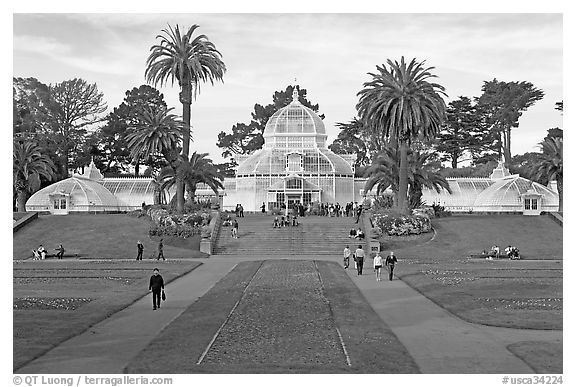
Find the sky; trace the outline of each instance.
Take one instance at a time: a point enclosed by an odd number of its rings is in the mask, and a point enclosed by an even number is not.
[[[146,83],[144,76],[146,58],[159,33],[170,24],[187,28],[195,23],[199,25],[198,33],[205,34],[221,53],[227,68],[223,83],[201,85],[200,93],[192,105],[192,151],[208,152],[215,162],[222,162],[222,150],[216,146],[218,133],[231,131],[233,125],[240,122],[249,123],[255,102],[264,105],[272,102],[273,93],[295,83],[306,89],[311,102],[319,104],[319,112],[324,114],[329,144],[338,136],[337,122],[349,122],[356,114],[357,94],[372,77],[368,74],[390,59],[425,60],[447,92],[447,103],[461,96],[480,96],[483,82],[496,78],[500,81],[527,81],[544,91],[545,97],[524,113],[512,135],[512,155],[539,150],[537,146],[551,127],[563,127],[563,115],[553,107],[563,99],[563,14],[457,13],[446,14],[324,13],[295,14],[269,13],[130,14],[124,13],[15,13],[13,17],[13,76],[18,77],[33,77],[48,85],[79,77],[98,86],[110,110],[121,103],[127,90]],[[175,114],[181,114],[182,108],[178,100],[179,87],[175,84],[160,89],[170,107],[175,107]]]

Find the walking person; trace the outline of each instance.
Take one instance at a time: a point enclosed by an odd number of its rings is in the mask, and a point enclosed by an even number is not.
[[[57,251],[56,257],[58,258],[56,259],[62,259],[65,251],[62,244],[60,244],[58,248],[55,249],[55,251]]]
[[[142,260],[143,253],[144,247],[140,240],[138,240],[137,243],[137,256],[136,260]]]
[[[239,217],[244,217],[244,209],[242,205],[240,203],[239,205]]]
[[[238,229],[239,225],[237,220],[235,219],[233,220],[232,229],[232,237],[236,239],[238,239]]]
[[[358,245],[358,247],[355,252],[355,257],[357,265],[357,269],[358,275],[362,275],[365,253],[361,245]]]
[[[376,254],[374,257],[373,265],[375,273],[376,273],[376,281],[381,281],[381,271],[383,264],[383,259],[379,252],[376,252]]]
[[[389,280],[392,281],[393,279],[393,273],[395,265],[398,262],[396,257],[393,252],[394,251],[390,251],[390,254],[386,257],[385,264],[388,269],[389,273]]]
[[[154,267],[153,271],[153,275],[150,277],[149,288],[152,292],[153,304],[153,310],[160,308],[161,298],[161,294],[164,289],[164,284],[163,277],[159,273],[159,269]]]
[[[261,207],[261,211],[264,215],[266,212],[266,206],[264,202],[263,202]]]
[[[349,267],[349,263],[351,252],[348,245],[346,245],[343,252],[344,265],[344,269],[346,269]]]
[[[161,257],[164,261],[165,259],[163,252],[163,239],[160,239],[158,246],[158,254],[157,259],[158,261]]]
[[[354,223],[358,223],[361,215],[362,213],[362,205],[360,204],[357,209],[357,213],[356,222]]]

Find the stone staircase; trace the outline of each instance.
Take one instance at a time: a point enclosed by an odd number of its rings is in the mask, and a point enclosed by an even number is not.
[[[368,251],[366,241],[360,242],[355,239],[348,238],[350,229],[359,227],[354,222],[356,218],[348,217],[329,217],[311,216],[298,219],[300,224],[296,227],[272,228],[274,216],[265,216],[253,214],[249,214],[242,218],[236,218],[239,223],[239,239],[231,238],[231,227],[222,227],[212,255],[253,255],[257,256],[276,255],[341,255],[345,245],[349,245],[352,251],[358,244],[362,244],[365,251]]]

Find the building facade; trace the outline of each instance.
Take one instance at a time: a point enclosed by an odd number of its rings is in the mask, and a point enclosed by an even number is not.
[[[241,204],[246,211],[258,211],[264,203],[267,210],[274,208],[292,208],[297,202],[307,206],[310,202],[343,203],[361,200],[360,190],[364,188],[362,184],[355,184],[354,167],[355,155],[337,155],[326,147],[327,136],[323,121],[315,112],[298,102],[298,91],[294,89],[292,100],[290,104],[274,113],[268,121],[263,134],[264,140],[263,148],[243,158],[237,158],[238,163],[235,178],[224,180],[225,190],[223,201],[223,209],[232,210],[237,204]]]

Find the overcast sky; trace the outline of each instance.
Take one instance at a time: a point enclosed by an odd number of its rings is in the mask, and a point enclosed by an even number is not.
[[[121,103],[127,90],[145,83],[144,74],[146,59],[158,33],[169,24],[185,27],[198,23],[200,33],[207,35],[221,53],[227,68],[223,83],[202,85],[200,94],[192,106],[193,143],[190,149],[209,153],[215,161],[221,161],[221,150],[215,145],[219,131],[229,132],[235,123],[248,122],[255,103],[269,104],[275,91],[282,90],[296,79],[298,84],[307,89],[309,100],[320,105],[330,142],[337,136],[336,122],[347,122],[356,115],[357,93],[370,78],[367,74],[388,59],[416,58],[435,68],[439,83],[446,87],[448,102],[462,96],[480,96],[483,81],[495,78],[502,81],[528,81],[544,91],[545,97],[521,116],[519,128],[513,130],[512,154],[534,151],[550,127],[563,127],[561,113],[554,109],[555,103],[563,99],[562,81],[562,14],[317,14],[15,14],[13,20],[13,75],[17,77],[34,77],[47,84],[79,77],[97,85],[110,109]],[[181,114],[177,85],[161,89],[169,106],[175,107],[177,114]]]

